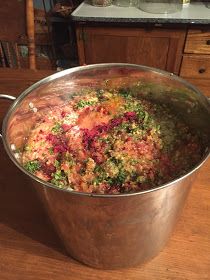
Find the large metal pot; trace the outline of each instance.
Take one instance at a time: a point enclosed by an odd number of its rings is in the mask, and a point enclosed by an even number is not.
[[[201,135],[206,138],[206,143],[210,143],[209,122],[210,113],[208,100],[198,90],[188,83],[174,75],[163,71],[142,66],[123,64],[101,64],[74,68],[57,73],[33,85],[25,91],[15,100],[4,119],[2,135],[4,146],[11,160],[30,178],[42,201],[54,225],[70,256],[81,262],[94,267],[103,268],[112,268],[132,266],[139,264],[155,256],[165,245],[175,225],[184,204],[197,171],[207,158],[209,154],[209,148],[207,144],[201,161],[185,175],[169,183],[151,190],[132,194],[104,195],[81,193],[63,190],[34,176],[26,171],[19,162],[18,155],[14,148],[21,148],[30,130],[47,108],[63,103],[71,98],[72,94],[77,91],[88,87],[99,88],[114,87],[119,84],[131,88],[135,93],[157,102],[166,103],[183,116],[191,127],[200,131]],[[134,85],[139,82],[141,90],[137,92]]]

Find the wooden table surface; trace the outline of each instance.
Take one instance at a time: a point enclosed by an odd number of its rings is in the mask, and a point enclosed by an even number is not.
[[[77,262],[67,256],[51,224],[49,223],[43,208],[31,186],[30,181],[14,165],[9,159],[4,150],[2,143],[0,143],[0,280],[28,280],[32,279],[37,280],[91,280],[95,279],[104,280],[115,280],[119,279],[128,280],[164,280],[189,280],[199,280],[210,279],[210,158],[201,169],[199,174],[193,186],[182,214],[173,234],[164,250],[156,257],[151,261],[143,265],[128,269],[114,270],[99,270],[88,267]],[[2,120],[2,112],[6,110],[0,110]]]

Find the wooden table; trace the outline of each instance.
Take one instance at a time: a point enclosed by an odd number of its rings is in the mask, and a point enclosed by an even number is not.
[[[210,160],[203,166],[197,179],[194,184],[181,217],[172,236],[164,250],[155,258],[151,261],[141,266],[128,269],[114,270],[106,271],[90,268],[79,263],[67,256],[51,224],[50,224],[40,203],[26,176],[19,171],[9,159],[0,142],[0,244],[0,280],[50,280],[94,280],[115,280],[119,279],[128,280],[167,280],[205,280],[210,279]]]

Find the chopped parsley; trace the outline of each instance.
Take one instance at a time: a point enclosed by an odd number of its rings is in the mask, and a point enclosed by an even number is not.
[[[65,186],[67,184],[67,180],[66,176],[64,172],[60,170],[58,170],[53,174],[52,175],[53,178],[51,179],[51,183],[55,184],[57,186]]]
[[[110,138],[108,137],[104,138],[106,137],[99,137],[98,140],[104,143],[108,143],[106,144],[110,143]]]
[[[118,186],[122,185],[125,181],[128,175],[128,172],[124,171],[126,170],[120,169],[118,174],[116,174],[118,175],[112,178],[108,178],[107,182],[111,185],[109,186]]]
[[[28,161],[24,166],[29,172],[34,173],[41,168],[41,166],[38,160],[31,160],[33,161]]]
[[[53,127],[51,131],[54,133],[60,133],[62,130],[61,124],[60,123],[56,123],[54,127]]]
[[[56,168],[60,168],[60,162],[57,160],[55,160],[54,165]]]
[[[120,88],[119,90],[119,94],[125,98],[128,98],[131,94],[130,90],[125,88]]]
[[[76,107],[77,109],[86,107],[87,106],[91,106],[97,103],[97,101],[95,100],[80,100],[76,105]]]

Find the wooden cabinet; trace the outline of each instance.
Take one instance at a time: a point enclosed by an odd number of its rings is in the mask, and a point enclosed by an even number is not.
[[[187,78],[202,79],[210,79],[210,55],[196,55],[188,54],[183,56],[182,66],[180,75]]]
[[[191,29],[189,30],[188,30],[185,47],[185,53],[202,54],[210,54],[210,29],[209,31],[205,29],[204,30],[200,29]]]
[[[165,70],[179,75],[196,86],[206,95],[210,96],[210,30],[198,28],[189,28],[188,32],[186,27],[180,27],[179,29],[158,27],[131,27],[95,26],[78,24],[76,28],[78,52],[80,65],[86,64],[105,63],[117,62],[122,63],[131,63],[145,65]]]
[[[183,28],[182,30],[155,28],[113,27],[102,27],[80,26],[77,27],[77,40],[79,59],[80,65],[86,64],[103,63],[108,63],[115,62],[140,64],[154,67],[172,72],[177,74],[179,73],[186,31]]]
[[[181,68],[180,75],[196,86],[202,91],[205,95],[210,96],[210,30],[205,29],[190,29],[187,34],[186,43],[185,45],[183,58]]]

